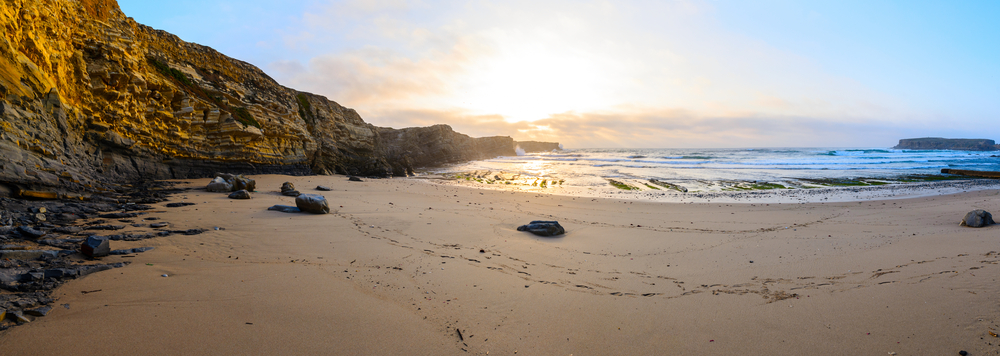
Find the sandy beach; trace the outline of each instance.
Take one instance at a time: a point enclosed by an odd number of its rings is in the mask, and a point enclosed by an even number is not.
[[[879,200],[781,203],[768,201],[672,203],[478,189],[411,179],[380,179],[351,182],[344,176],[267,176],[253,176],[258,186],[252,200],[231,200],[226,194],[205,192],[208,179],[187,180],[178,186],[194,188],[171,198],[196,204],[173,209],[159,204],[150,214],[178,228],[210,229],[201,235],[176,235],[136,242],[115,241],[112,248],[152,246],[157,249],[129,257],[109,256],[103,262],[131,261],[131,265],[73,280],[56,290],[56,308],[48,316],[0,333],[0,347],[5,355],[70,354],[76,355],[279,354],[389,355],[737,355],[955,355],[964,350],[971,355],[1000,354],[1000,303],[998,226],[971,229],[957,224],[973,208],[1000,213],[1000,191],[992,188]],[[326,215],[292,214],[265,210],[275,204],[294,205],[294,199],[278,194],[279,185],[291,180],[301,192],[324,194],[335,212]],[[515,229],[533,220],[558,220],[568,233],[556,238],[537,237]],[[316,192],[316,185],[329,186],[333,191]]]

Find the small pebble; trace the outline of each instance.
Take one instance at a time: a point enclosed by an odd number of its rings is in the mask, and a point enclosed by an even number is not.
[[[967,356],[969,354],[966,351],[962,350],[963,351],[959,351],[959,355],[963,356]]]
[[[168,275],[167,274],[163,274],[162,277],[168,277]]]

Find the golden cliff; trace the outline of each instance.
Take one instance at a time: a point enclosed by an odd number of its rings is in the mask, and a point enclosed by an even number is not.
[[[98,188],[139,179],[157,179],[201,176],[222,170],[250,173],[324,174],[337,173],[375,176],[404,175],[415,165],[428,165],[514,154],[510,137],[470,138],[445,126],[421,131],[422,135],[407,135],[408,129],[379,128],[365,122],[355,111],[320,96],[283,87],[253,65],[225,56],[211,48],[183,41],[169,33],[136,23],[121,12],[115,0],[3,0],[0,10],[3,41],[0,45],[0,146],[0,181],[19,189],[42,186],[70,191]],[[433,158],[415,148],[434,146]],[[446,157],[448,162],[435,161],[435,157]]]

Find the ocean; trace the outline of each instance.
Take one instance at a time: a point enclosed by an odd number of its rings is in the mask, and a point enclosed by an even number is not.
[[[521,184],[528,185],[544,180],[548,186],[607,187],[611,179],[639,189],[656,189],[661,186],[648,184],[652,179],[692,191],[714,191],[780,188],[813,188],[834,185],[873,185],[890,184],[914,180],[927,180],[926,175],[939,176],[941,168],[1000,171],[1000,151],[902,150],[879,148],[747,148],[743,149],[569,149],[551,152],[529,153],[518,152],[518,156],[507,156],[443,167],[430,171],[439,174],[456,174],[480,171],[518,173]]]

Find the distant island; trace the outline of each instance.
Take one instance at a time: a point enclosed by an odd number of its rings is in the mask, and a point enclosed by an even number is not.
[[[935,137],[927,137],[923,138],[900,139],[899,144],[892,148],[897,149],[922,149],[945,150],[987,151],[1000,150],[1000,146],[997,145],[994,140],[988,139],[955,139]]]

